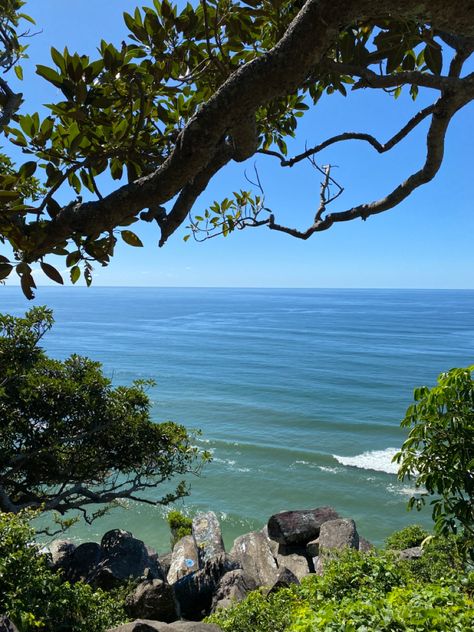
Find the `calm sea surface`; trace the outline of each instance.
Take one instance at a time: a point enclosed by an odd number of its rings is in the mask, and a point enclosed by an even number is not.
[[[411,483],[398,483],[391,457],[405,437],[398,424],[411,401],[413,386],[434,383],[439,371],[474,363],[474,291],[189,289],[135,288],[40,288],[35,303],[53,307],[57,324],[44,341],[48,353],[61,359],[74,352],[102,361],[105,373],[117,384],[129,384],[134,378],[154,378],[158,385],[150,391],[155,421],[170,419],[203,431],[199,444],[213,453],[213,462],[207,466],[202,476],[193,480],[191,496],[179,507],[190,513],[211,508],[220,516],[227,544],[239,534],[262,526],[271,514],[282,510],[332,505],[343,515],[355,518],[360,533],[378,544],[393,530],[415,521],[430,525],[429,511],[408,514],[405,509]],[[164,509],[130,504],[88,526],[76,525],[69,534],[77,540],[99,539],[106,530],[116,527],[126,528],[161,552],[170,547]],[[20,314],[29,306],[17,288],[0,288],[1,311]]]

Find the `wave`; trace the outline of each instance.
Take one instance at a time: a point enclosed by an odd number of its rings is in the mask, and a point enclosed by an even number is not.
[[[393,457],[400,449],[391,447],[384,450],[378,450],[368,451],[352,457],[346,456],[332,455],[336,460],[343,465],[392,474],[397,474],[399,467],[397,463],[393,463],[392,460]]]

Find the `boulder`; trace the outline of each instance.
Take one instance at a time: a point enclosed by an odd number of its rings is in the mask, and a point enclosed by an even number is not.
[[[193,536],[185,536],[178,541],[175,545],[171,557],[171,562],[167,577],[167,581],[172,584],[185,575],[194,572],[199,569],[198,552]]]
[[[105,589],[111,589],[131,578],[164,579],[158,560],[158,557],[154,551],[151,556],[143,542],[133,537],[131,533],[120,529],[114,529],[104,535],[101,542],[101,560],[89,581],[92,585]]]
[[[182,621],[171,624],[150,620],[137,620],[133,622],[125,624],[109,630],[106,632],[221,632],[221,629],[217,626],[213,624],[208,624],[193,622],[182,622]]]
[[[0,632],[18,632],[18,629],[11,620],[7,617],[3,615],[0,615]]]
[[[52,570],[56,571],[67,567],[70,563],[72,554],[77,547],[71,540],[54,540],[48,547],[48,549]]]
[[[300,580],[311,572],[313,568],[312,560],[310,563],[306,555],[306,550],[304,549],[297,552],[290,552],[287,548],[280,546],[275,556],[276,561],[279,569],[287,569]]]
[[[246,573],[254,582],[258,586],[272,586],[278,574],[278,567],[271,550],[269,542],[265,535],[262,531],[255,531],[238,537],[235,541],[229,555]]]
[[[61,565],[64,579],[73,583],[81,580],[87,582],[90,578],[100,562],[101,558],[101,548],[99,544],[94,542],[88,542],[80,545],[70,552],[70,554],[64,557]]]
[[[411,547],[397,552],[400,560],[415,560],[421,558],[423,554],[423,549],[419,546],[415,547]]]
[[[306,551],[309,557],[313,558],[318,556],[319,554],[319,538],[317,538],[307,543],[306,547]]]
[[[359,536],[359,551],[364,552],[369,552],[373,550],[374,548],[373,544],[363,537]]]
[[[139,618],[152,619],[168,623],[175,621],[178,617],[174,596],[173,588],[168,584],[158,579],[144,581],[138,584],[134,590],[125,598],[125,609],[128,616]]]
[[[321,526],[325,522],[339,518],[337,513],[332,507],[322,507],[311,510],[301,510],[281,512],[270,517],[268,524],[268,536],[279,543],[287,546],[296,545],[305,545],[310,541],[318,537]]]
[[[158,562],[161,568],[162,572],[166,578],[168,574],[170,569],[172,558],[172,551],[165,553],[158,556]]]
[[[220,581],[223,576],[230,571],[236,569],[236,564],[224,554],[211,559],[206,560],[202,569],[181,578],[173,584],[173,588],[181,617],[192,620],[200,620],[211,611],[213,597],[217,590]]]
[[[267,596],[274,593],[283,588],[288,588],[292,584],[300,584],[299,580],[295,574],[291,572],[288,568],[282,568],[279,573],[277,578],[275,582],[268,592],[267,591]]]
[[[319,556],[315,565],[315,569],[318,574],[322,574],[324,569],[325,562],[330,559],[334,551],[338,551],[347,548],[359,549],[359,537],[356,528],[355,522],[351,519],[338,519],[325,522],[321,527],[319,538]]]
[[[210,511],[205,513],[198,513],[194,518],[192,522],[192,533],[198,553],[200,568],[208,560],[225,553],[225,550],[220,525],[215,513]]]
[[[238,569],[227,572],[221,579],[213,597],[211,609],[213,612],[218,609],[226,608],[237,602],[241,601],[246,597],[248,593],[254,590],[258,587],[253,579],[242,569]]]

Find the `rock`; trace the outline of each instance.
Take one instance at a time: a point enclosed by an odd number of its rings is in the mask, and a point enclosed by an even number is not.
[[[331,558],[333,552],[347,548],[359,549],[359,537],[356,528],[355,522],[351,519],[338,519],[325,522],[321,526],[319,538],[319,556],[315,565],[315,569],[318,574],[322,574],[324,569],[325,562]]]
[[[220,525],[215,512],[208,512],[206,513],[200,513],[195,516],[192,522],[192,533],[198,553],[199,559],[199,563],[201,567],[208,560],[225,553],[225,550]]]
[[[297,552],[288,552],[288,550],[280,545],[279,550],[275,557],[279,570],[280,568],[287,569],[300,580],[311,572],[314,567],[311,561],[311,566],[306,554],[305,548]]]
[[[369,552],[373,550],[374,548],[373,544],[363,537],[359,536],[359,551],[364,552]]]
[[[143,542],[133,537],[131,533],[118,529],[107,532],[103,537],[101,543],[102,559],[88,582],[103,589],[110,589],[126,581],[130,578],[164,579],[158,560],[158,556],[153,552],[151,557]]]
[[[185,536],[175,544],[171,557],[171,562],[167,577],[167,581],[172,584],[185,575],[197,571],[199,568],[198,557],[198,551],[193,536]]]
[[[254,531],[239,537],[235,540],[229,555],[246,573],[255,583],[258,586],[272,586],[278,574],[278,566],[272,553],[267,537],[260,531]]]
[[[170,569],[172,558],[172,551],[168,552],[158,556],[158,562],[161,568],[162,572],[166,578],[168,574]]]
[[[97,567],[101,559],[101,548],[99,544],[94,542],[88,542],[78,546],[67,556],[63,560],[62,568],[64,579],[74,583],[81,580],[87,582]]]
[[[300,584],[299,580],[293,572],[287,568],[282,568],[279,573],[277,578],[271,589],[267,592],[267,596],[274,593],[283,588],[288,588],[292,584]]]
[[[222,632],[220,628],[216,625],[212,624],[208,624],[197,622],[187,622],[181,621],[173,624],[167,632]]]
[[[237,569],[226,573],[221,579],[213,597],[211,609],[213,612],[218,609],[226,608],[237,602],[241,601],[246,597],[248,593],[256,589],[257,585],[251,577],[247,575],[243,569]]]
[[[418,546],[417,547],[413,547],[402,550],[397,552],[400,560],[415,560],[421,558],[423,554],[423,549]]]
[[[317,538],[307,543],[306,547],[306,551],[308,555],[312,558],[317,557],[319,554],[319,538]]]
[[[56,571],[60,569],[65,568],[70,564],[72,554],[77,547],[71,540],[54,540],[48,547],[49,556],[50,556],[52,570]]]
[[[151,620],[136,620],[136,621],[129,623],[107,630],[106,632],[173,632],[173,628],[169,625],[165,623]]]
[[[217,592],[218,585],[222,577],[231,570],[235,570],[236,564],[224,554],[205,561],[203,568],[176,581],[173,585],[176,600],[181,617],[192,620],[200,620],[209,612],[212,606],[213,595]]]
[[[339,518],[337,513],[332,507],[323,507],[310,510],[287,511],[271,516],[268,522],[268,534],[270,538],[284,545],[305,545],[310,541],[318,537],[321,526],[325,522]]]
[[[14,624],[8,617],[1,615],[0,616],[0,632],[18,632],[18,629]]]
[[[168,584],[158,579],[141,582],[125,599],[125,610],[129,616],[139,618],[152,619],[169,623],[175,621],[178,617],[174,596],[173,588]]]

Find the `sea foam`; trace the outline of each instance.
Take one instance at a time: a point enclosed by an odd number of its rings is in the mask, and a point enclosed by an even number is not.
[[[380,450],[368,451],[355,456],[346,456],[332,455],[341,465],[356,467],[362,469],[384,472],[391,474],[397,474],[399,465],[392,462],[393,456],[400,450],[396,448],[388,448],[384,450]]]

